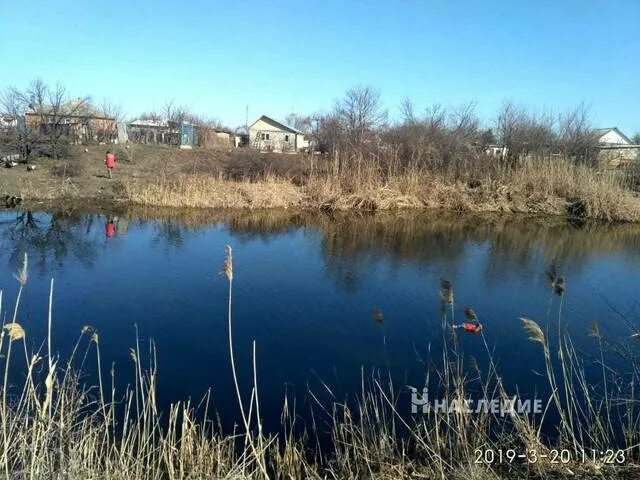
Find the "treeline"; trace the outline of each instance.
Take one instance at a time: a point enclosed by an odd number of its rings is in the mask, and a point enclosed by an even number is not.
[[[291,115],[286,119],[294,127],[309,132],[316,149],[342,158],[342,162],[374,157],[378,159],[442,169],[460,167],[483,156],[499,157],[506,164],[514,164],[524,158],[559,155],[580,163],[593,164],[597,161],[598,141],[588,110],[583,103],[569,111],[558,114],[547,112],[535,113],[512,102],[505,102],[490,122],[491,127],[483,126],[473,103],[447,108],[438,103],[419,112],[409,98],[402,103],[400,121],[390,122],[387,111],[382,108],[379,92],[370,87],[356,87],[347,91],[330,112],[307,116]]]
[[[561,156],[576,162],[593,165],[597,162],[597,139],[588,109],[582,104],[569,111],[558,114],[547,112],[537,113],[511,102],[505,102],[489,122],[481,122],[473,102],[449,108],[438,104],[419,111],[408,98],[400,106],[400,120],[390,121],[388,113],[382,106],[379,92],[371,87],[361,86],[349,89],[328,113],[305,115],[290,114],[284,121],[305,132],[310,140],[313,149],[331,155],[337,168],[351,165],[353,161],[374,160],[381,165],[390,164],[413,165],[442,169],[465,169],[482,157],[499,158],[499,162],[491,162],[492,166],[513,165],[523,158]],[[72,142],[69,117],[94,116],[113,118],[116,122],[125,121],[122,109],[106,100],[97,106],[90,97],[72,97],[61,83],[51,86],[40,80],[35,80],[23,89],[11,87],[0,93],[0,149],[11,152],[19,152],[25,160],[38,155],[57,157],[65,155],[67,146]],[[225,128],[219,120],[200,116],[173,101],[168,101],[158,110],[141,113],[136,119],[178,123],[187,122],[203,127]],[[95,130],[89,137],[98,141],[113,141],[115,126],[113,122],[109,126],[91,125]],[[44,117],[38,126],[26,124],[19,128],[15,119],[23,119],[27,112]],[[640,134],[634,139],[640,143]]]

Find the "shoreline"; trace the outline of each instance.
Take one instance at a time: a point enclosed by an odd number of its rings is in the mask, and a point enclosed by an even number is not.
[[[501,193],[486,190],[480,193],[468,188],[443,185],[441,189],[456,192],[457,200],[450,206],[446,202],[430,201],[395,193],[395,200],[381,207],[378,203],[390,194],[389,189],[368,190],[365,195],[352,194],[341,197],[334,196],[322,201],[311,199],[303,187],[280,181],[274,188],[278,193],[277,197],[271,197],[270,191],[274,190],[273,182],[243,182],[214,180],[215,184],[210,198],[193,200],[185,186],[182,192],[172,192],[168,194],[152,184],[146,185],[145,195],[152,195],[145,201],[137,201],[128,196],[98,195],[88,196],[63,194],[59,196],[39,195],[21,197],[21,203],[15,207],[19,210],[57,210],[114,211],[145,209],[171,211],[249,211],[290,210],[308,213],[332,212],[366,214],[378,212],[391,213],[412,212],[429,214],[466,215],[471,214],[560,219],[570,221],[605,223],[640,223],[640,219],[632,215],[619,214],[609,218],[584,214],[572,214],[572,209],[580,210],[584,208],[581,200],[568,201],[559,197],[538,198],[511,200],[506,198],[495,200]],[[127,187],[135,199],[134,189],[139,186]],[[472,202],[474,196],[480,197],[476,203]],[[434,191],[436,199],[442,192]]]
[[[497,169],[479,164],[463,174],[408,166],[383,168],[381,164],[363,164],[333,172],[329,158],[298,155],[257,154],[251,151],[217,152],[204,150],[178,151],[156,146],[132,145],[129,149],[118,148],[119,161],[112,179],[107,178],[102,159],[103,151],[96,148],[84,150],[76,149],[64,160],[37,159],[35,171],[28,172],[24,164],[8,169],[0,169],[0,199],[8,195],[22,198],[22,208],[72,208],[90,205],[102,208],[143,207],[214,209],[298,209],[312,211],[444,211],[458,213],[491,213],[562,217],[570,219],[616,222],[640,222],[640,192],[626,180],[621,172],[601,171],[559,159],[531,159],[513,168]]]

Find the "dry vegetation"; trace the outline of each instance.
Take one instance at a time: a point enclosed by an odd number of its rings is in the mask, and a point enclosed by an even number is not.
[[[123,396],[114,390],[114,372],[104,376],[109,361],[101,357],[99,333],[86,325],[67,361],[53,354],[51,305],[53,292],[49,299],[48,335],[40,350],[30,352],[19,319],[21,295],[28,281],[27,258],[16,276],[20,286],[10,322],[3,324],[0,347],[3,376],[1,403],[0,468],[8,478],[98,478],[121,479],[263,478],[357,479],[436,478],[470,479],[533,478],[636,478],[638,467],[639,418],[632,384],[640,374],[632,349],[618,350],[627,364],[626,376],[618,376],[606,363],[605,346],[608,340],[594,323],[590,332],[600,351],[602,375],[597,384],[588,383],[582,357],[574,350],[563,319],[564,279],[552,268],[549,273],[550,296],[556,299],[545,323],[555,325],[544,331],[536,321],[523,317],[523,334],[539,345],[551,394],[543,403],[549,408],[536,417],[511,413],[505,416],[483,412],[431,413],[411,416],[398,411],[398,390],[382,375],[363,379],[363,389],[356,403],[336,402],[322,407],[324,421],[301,427],[292,403],[284,402],[281,434],[270,435],[263,433],[258,388],[269,388],[256,375],[256,344],[253,345],[253,377],[249,391],[241,389],[235,365],[232,306],[234,274],[230,247],[222,269],[228,281],[228,336],[229,356],[242,422],[233,433],[220,431],[207,394],[201,403],[178,402],[162,413],[156,403],[157,374],[152,347],[147,361],[137,341],[130,352],[135,374],[134,382]],[[456,336],[449,327],[459,309],[452,284],[442,281],[441,300],[443,357],[430,359],[425,382],[433,398],[461,402],[473,391],[482,392],[484,399],[509,400],[515,394],[502,384],[497,366],[482,334],[477,339],[485,344],[488,366],[483,372],[476,364],[466,365]],[[476,449],[501,449],[548,453],[553,447],[570,452],[570,458],[557,462],[541,458],[536,463],[517,460],[507,464],[476,463]],[[625,455],[624,463],[593,461],[589,452],[583,460],[582,451],[618,449]],[[100,375],[88,386],[78,367],[93,361]],[[551,440],[542,433],[540,425],[554,413],[559,417]],[[317,449],[318,428],[328,428],[331,447]],[[479,319],[476,313],[465,307],[467,318]],[[559,336],[550,332],[557,327]]]
[[[475,175],[454,179],[445,174],[414,167],[410,167],[384,172],[375,164],[361,165],[353,169],[340,170],[337,174],[312,171],[301,180],[294,181],[272,174],[260,175],[249,179],[229,181],[223,176],[214,177],[203,174],[182,174],[172,178],[163,177],[143,185],[125,183],[125,198],[133,204],[153,206],[192,207],[236,207],[240,208],[295,207],[334,210],[384,210],[408,208],[438,208],[464,212],[515,212],[537,214],[566,215],[612,221],[640,221],[640,199],[637,194],[625,186],[625,179],[619,172],[598,172],[585,165],[576,164],[560,159],[547,160],[526,160],[517,168],[484,174],[480,166]]]
[[[88,199],[151,206],[210,208],[299,208],[333,210],[376,210],[437,208],[458,211],[516,212],[571,216],[613,221],[640,221],[637,166],[629,165],[622,169],[609,170],[598,164],[597,141],[584,105],[562,114],[535,113],[511,103],[504,103],[493,122],[494,128],[483,128],[472,104],[446,108],[436,105],[419,114],[408,99],[402,106],[402,120],[390,124],[375,89],[360,87],[349,90],[330,113],[305,117],[293,115],[290,121],[307,132],[318,154],[283,155],[258,153],[248,148],[227,152],[198,149],[183,151],[165,146],[132,144],[127,146],[88,145],[88,149],[62,144],[64,139],[49,131],[55,155],[42,148],[21,154],[25,162],[36,163],[36,171],[27,173],[23,165],[0,171],[0,194],[21,196],[28,201],[63,199]],[[65,92],[60,86],[57,96],[41,82],[33,82],[27,93],[10,88],[0,97],[0,105],[15,118],[28,107],[29,91],[40,92],[40,109],[49,108],[55,98],[61,105]],[[0,147],[23,152],[42,143],[11,129],[0,137]],[[103,164],[106,148],[115,149],[119,160],[113,180],[107,179]],[[168,103],[166,117],[183,118],[187,112]],[[497,155],[487,147],[497,142],[506,149]],[[64,151],[69,153],[62,159],[56,158]]]

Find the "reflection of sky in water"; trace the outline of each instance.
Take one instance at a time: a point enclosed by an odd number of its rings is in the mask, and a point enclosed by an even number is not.
[[[639,318],[640,231],[635,226],[574,228],[559,221],[547,225],[540,221],[502,221],[459,218],[454,221],[419,215],[329,218],[285,213],[224,215],[201,227],[198,222],[154,221],[117,217],[115,235],[108,239],[105,215],[66,217],[41,214],[16,218],[16,212],[0,214],[1,287],[5,295],[5,309],[12,306],[18,286],[12,276],[25,249],[30,252],[31,276],[19,318],[34,346],[45,336],[48,281],[55,276],[54,341],[60,352],[69,352],[82,326],[89,324],[99,329],[104,365],[114,363],[124,383],[133,368],[127,351],[133,344],[136,324],[145,347],[153,337],[158,349],[160,400],[167,401],[199,396],[212,385],[214,400],[224,419],[235,415],[226,344],[226,282],[219,272],[225,243],[234,246],[234,326],[239,368],[249,390],[251,341],[256,339],[262,408],[276,419],[285,391],[303,393],[308,386],[318,392],[321,378],[339,399],[360,388],[361,368],[391,368],[398,384],[421,384],[429,342],[432,346],[432,360],[437,358],[442,339],[437,294],[441,277],[453,281],[459,320],[466,305],[474,308],[484,325],[486,338],[506,384],[531,392],[545,387],[531,370],[544,371],[540,347],[528,341],[517,318],[527,316],[546,324],[551,294],[544,271],[554,257],[569,285],[563,307],[577,348],[589,356],[595,342],[586,335],[589,324],[597,319],[608,338],[627,338],[632,328],[607,307],[603,297],[632,321]],[[484,365],[488,356],[479,337],[462,336],[462,348]],[[376,325],[370,313],[375,307],[384,313],[384,322]],[[558,300],[556,296],[551,311],[555,326]]]

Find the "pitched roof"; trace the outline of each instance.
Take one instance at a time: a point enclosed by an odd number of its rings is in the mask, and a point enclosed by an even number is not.
[[[303,134],[303,132],[293,127],[287,125],[283,123],[277,121],[263,114],[261,117],[252,124],[251,123],[250,129],[254,125],[261,120],[274,126],[279,129],[287,131],[298,134]]]
[[[608,128],[603,128],[595,129],[594,132],[598,139],[599,139],[603,136],[612,131],[616,133],[624,140],[630,144],[634,143],[616,127],[610,127]]]

